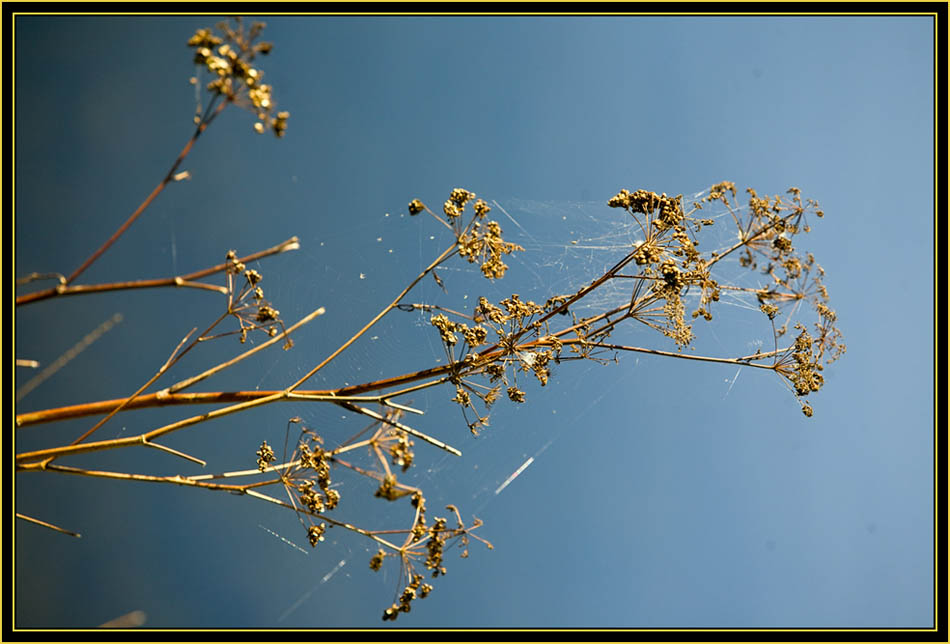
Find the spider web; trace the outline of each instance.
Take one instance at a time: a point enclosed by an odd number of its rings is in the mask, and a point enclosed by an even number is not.
[[[446,353],[430,321],[432,305],[470,314],[480,295],[495,303],[513,293],[542,304],[550,296],[572,294],[604,273],[643,239],[641,228],[628,213],[607,207],[605,202],[540,201],[521,198],[491,199],[492,217],[502,225],[505,240],[520,244],[525,250],[504,258],[511,268],[503,280],[486,281],[475,266],[456,257],[420,282],[401,302],[410,310],[393,310],[302,388],[330,388],[406,373],[446,362]],[[415,439],[416,464],[398,480],[423,489],[433,517],[448,503],[458,506],[467,522],[473,515],[486,519],[485,537],[503,540],[504,531],[490,525],[495,505],[525,482],[552,451],[561,449],[560,440],[592,411],[637,381],[642,368],[637,355],[622,355],[619,367],[584,361],[560,365],[546,388],[530,383],[526,406],[500,401],[492,410],[490,425],[473,440],[457,405],[450,401],[454,391],[444,386],[418,391],[399,401],[425,412],[424,416],[411,416],[404,421],[463,452],[461,459]],[[427,215],[412,216],[393,210],[330,232],[319,231],[290,262],[289,274],[309,276],[307,280],[275,278],[267,294],[291,306],[280,305],[288,322],[308,311],[304,305],[325,304],[329,313],[298,333],[295,350],[261,369],[260,387],[275,388],[301,377],[383,307],[454,239],[451,232]],[[734,356],[772,349],[772,331],[753,296],[739,291],[723,291],[714,322],[695,321],[697,350],[709,355]],[[377,547],[369,540],[333,529],[320,547],[320,581],[298,586],[299,597],[280,614],[282,624],[328,583],[352,583],[350,572],[359,576]],[[407,500],[389,503],[373,497],[374,483],[348,472],[335,484],[344,497],[339,512],[348,522],[371,516],[369,529],[408,528],[413,514]],[[283,417],[298,416],[304,425],[321,433],[330,449],[366,426],[368,419],[328,404],[293,403],[281,406]],[[275,518],[254,528],[290,557],[301,558],[309,548],[296,521]],[[630,302],[631,281],[611,280],[571,308],[578,318]],[[709,203],[699,215],[717,221],[703,230],[700,252],[726,249],[736,242],[736,234],[730,213]],[[628,323],[612,334],[612,341],[675,351],[674,342],[645,327]],[[761,287],[764,279],[728,258],[717,265],[717,278],[738,286]],[[556,392],[596,378],[605,382],[597,394],[579,404],[568,404]],[[720,379],[720,396],[725,399],[741,386],[738,370],[726,369]],[[383,590],[399,584],[398,569],[383,567]],[[285,431],[281,422],[270,428],[272,445]],[[683,297],[688,310],[699,302],[694,292]],[[686,207],[703,193],[684,197]],[[362,463],[373,469],[368,453]]]

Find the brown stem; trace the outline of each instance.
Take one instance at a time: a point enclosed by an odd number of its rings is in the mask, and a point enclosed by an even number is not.
[[[174,405],[230,403],[250,402],[282,393],[274,390],[252,390],[248,391],[184,393],[167,393],[161,392],[140,396],[124,408],[128,410]],[[294,397],[279,398],[286,401],[307,397],[331,399],[335,397],[353,396],[373,391],[384,390],[430,378],[437,378],[449,374],[457,365],[447,364],[386,379],[334,389],[320,390],[297,390]],[[125,399],[114,399],[23,413],[16,416],[16,427],[20,428],[50,422],[106,413]],[[771,366],[751,364],[752,360],[766,358],[781,352],[772,352],[733,359],[713,358],[634,347],[596,343],[588,343],[597,346],[688,359],[771,368]],[[523,344],[522,349],[537,346],[550,346],[551,343],[542,339]],[[480,360],[490,361],[494,354],[481,354]],[[561,344],[577,344],[580,340],[564,339]],[[561,336],[560,332],[553,337]]]
[[[154,375],[134,393],[110,411],[107,415],[88,430],[71,442],[70,445],[75,445],[82,442],[96,431],[129,404],[133,402],[137,396],[163,375],[176,360],[176,355],[181,356],[177,353],[181,347],[196,330],[194,327],[179,343],[166,361]]]
[[[287,391],[293,391],[319,371],[327,364],[334,359],[396,306],[405,295],[421,280],[456,250],[457,244],[454,244],[448,248],[414,279],[396,298],[361,329],[335,351],[296,382],[289,387]]]
[[[92,293],[143,288],[170,287],[168,286],[195,288],[215,291],[224,294],[228,292],[225,287],[197,282],[198,279],[226,270],[229,264],[223,263],[185,275],[165,278],[117,282],[103,284],[67,286],[63,283],[55,287],[23,295],[16,297],[16,305],[28,304],[58,296],[79,295]],[[273,247],[238,259],[243,264],[268,256],[299,248],[298,237],[293,237]]]
[[[41,468],[53,459],[70,455],[123,448],[133,445],[140,445],[161,436],[210,420],[287,398],[287,391],[279,391],[268,396],[258,397],[246,402],[241,402],[171,423],[136,436],[37,450],[16,455],[17,466],[38,461],[47,461],[39,464]]]
[[[665,351],[638,347],[598,342],[587,342],[587,346],[633,352],[645,353],[655,355],[701,361],[743,366],[747,366],[771,370],[775,369],[774,365],[770,364],[759,364],[742,359],[726,358],[718,358],[706,356],[698,356],[682,353],[669,352]],[[561,341],[562,344],[581,344],[586,342],[585,341],[578,339],[570,339]]]
[[[15,513],[16,518],[39,525],[46,528],[78,538],[80,538],[81,534],[67,530],[58,526],[20,513]]]
[[[225,294],[227,290],[221,286],[197,282],[186,281],[181,277],[166,278],[87,285],[78,285],[66,287],[48,289],[27,294],[17,297],[16,305],[27,304],[57,296],[81,295],[93,293],[144,288],[149,288],[173,286],[183,288],[192,288],[213,291]]]
[[[20,471],[36,471],[40,470],[51,471],[67,474],[113,479],[172,484],[243,494],[279,505],[314,517],[331,524],[363,535],[393,550],[399,551],[398,547],[368,531],[351,524],[336,520],[329,517],[300,508],[266,495],[255,492],[253,488],[259,487],[265,484],[272,484],[280,481],[268,481],[259,483],[242,485],[233,485],[209,482],[179,475],[171,476],[156,476],[105,471],[91,470],[52,464],[37,468],[35,465],[17,466]]]
[[[72,282],[117,241],[120,237],[172,180],[176,170],[188,154],[196,141],[216,116],[227,106],[228,101],[220,103],[211,115],[200,123],[191,138],[180,153],[165,177],[151,193],[109,239],[66,279],[66,285]]]

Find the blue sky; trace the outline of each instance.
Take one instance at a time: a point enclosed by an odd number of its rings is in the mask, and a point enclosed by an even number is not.
[[[493,552],[474,545],[467,560],[447,555],[448,575],[396,626],[679,627],[927,627],[933,622],[934,309],[933,22],[929,17],[272,17],[263,36],[276,46],[259,64],[291,121],[285,139],[255,135],[252,114],[229,107],[201,138],[183,165],[193,179],[171,185],[81,281],[171,276],[218,263],[230,248],[244,255],[298,235],[302,249],[260,262],[266,295],[290,322],[323,305],[328,312],[300,331],[294,351],[269,353],[209,382],[205,390],[279,388],[298,378],[379,310],[442,249],[446,232],[430,217],[404,216],[413,197],[436,207],[458,186],[494,201],[507,238],[525,245],[505,279],[491,285],[459,260],[441,272],[448,294],[427,279],[408,300],[470,306],[480,293],[495,301],[514,292],[542,302],[556,288],[590,281],[632,242],[606,201],[622,188],[690,195],[724,179],[772,195],[797,185],[826,211],[803,242],[821,264],[849,352],[825,371],[826,385],[812,400],[816,416],[807,419],[775,376],[658,357],[623,355],[617,365],[564,364],[546,388],[529,387],[527,404],[498,403],[489,429],[474,440],[444,389],[424,391],[411,403],[428,411],[416,424],[463,451],[459,459],[417,442],[412,480],[426,488],[430,509],[454,502],[466,517],[479,516]],[[293,513],[251,499],[190,489],[25,473],[16,479],[17,510],[83,533],[79,541],[19,521],[16,533],[16,617],[18,626],[93,626],[132,610],[145,610],[149,626],[375,627],[397,588],[396,569],[369,570],[372,545],[354,534],[334,534],[312,551]],[[73,17],[16,18],[16,273],[74,270],[156,185],[191,134],[195,100],[188,37],[215,17]],[[18,404],[17,412],[129,394],[152,375],[185,333],[217,316],[221,297],[198,291],[145,291],[49,300],[16,311],[16,355],[50,363],[115,312],[124,320]],[[205,424],[168,442],[203,457],[211,472],[251,467],[260,440],[282,445],[287,418],[294,415],[339,442],[361,424],[319,404],[286,403]],[[397,311],[313,380],[314,388],[363,381],[431,365],[442,356],[437,334],[421,317]],[[761,318],[726,309],[721,319],[697,328],[702,350],[731,356],[770,336]],[[167,455],[124,451],[74,458],[73,465],[159,474],[196,474],[199,468]],[[398,521],[405,510],[346,480],[347,520]],[[133,435],[182,417],[180,408],[130,413],[100,429],[102,438]],[[18,451],[70,441],[90,424],[87,420],[16,430]],[[167,384],[234,354],[238,344],[224,340],[191,355]],[[670,351],[672,342],[633,330],[630,341]],[[500,493],[494,492],[530,458],[532,463]]]

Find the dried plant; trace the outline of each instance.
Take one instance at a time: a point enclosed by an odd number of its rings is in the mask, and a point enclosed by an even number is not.
[[[255,130],[285,134],[288,114],[275,111],[272,90],[252,61],[272,49],[269,43],[254,43],[264,25],[245,27],[240,21],[200,30],[188,41],[198,63],[211,74],[209,102],[195,118],[197,129],[163,181],[120,229],[69,278],[55,273],[59,286],[18,296],[18,307],[44,299],[112,290],[167,286],[200,288],[224,295],[222,313],[201,333],[189,332],[154,376],[128,397],[16,414],[19,431],[38,424],[79,417],[104,416],[71,443],[16,454],[16,472],[55,473],[169,484],[237,493],[287,508],[296,515],[311,546],[319,547],[329,527],[338,527],[375,542],[376,552],[367,563],[376,572],[391,558],[400,566],[400,582],[382,620],[393,620],[433,590],[430,580],[446,573],[445,549],[458,544],[466,558],[471,539],[492,546],[475,533],[481,520],[465,521],[456,506],[446,506],[447,516],[429,515],[424,491],[399,480],[417,461],[415,447],[421,442],[461,457],[459,449],[406,423],[406,414],[424,414],[405,402],[412,393],[441,386],[458,406],[469,430],[476,435],[487,423],[491,407],[502,397],[520,405],[528,400],[524,379],[550,384],[554,365],[579,360],[601,362],[628,351],[770,371],[785,383],[807,417],[814,413],[808,399],[823,386],[822,369],[846,350],[823,281],[825,274],[812,255],[797,250],[798,236],[809,231],[809,218],[824,216],[818,205],[791,187],[786,196],[761,197],[751,188],[743,205],[732,182],[718,183],[691,201],[643,190],[622,190],[606,203],[634,222],[640,238],[619,261],[590,282],[570,293],[544,293],[535,302],[516,293],[495,303],[482,296],[468,313],[412,302],[408,294],[429,274],[442,286],[435,269],[455,260],[477,265],[485,280],[501,280],[508,269],[504,258],[525,249],[506,240],[487,203],[465,189],[455,188],[437,213],[416,198],[408,204],[409,215],[427,214],[452,232],[452,242],[373,318],[297,380],[275,391],[185,391],[276,342],[290,350],[292,332],[325,312],[322,307],[288,327],[264,294],[260,272],[246,268],[247,262],[300,247],[295,238],[251,256],[224,253],[224,262],[193,274],[160,280],[92,285],[76,285],[73,281],[123,233],[170,180],[200,134],[228,104],[249,108],[256,116]],[[332,447],[325,435],[290,418],[281,455],[264,440],[248,455],[249,469],[209,475],[169,476],[97,470],[66,465],[63,461],[76,454],[144,446],[204,465],[202,458],[162,445],[162,437],[217,418],[287,399],[338,406],[368,419],[365,429]],[[447,358],[430,367],[369,382],[316,391],[303,386],[381,320],[396,310],[427,312]],[[726,291],[756,300],[763,325],[772,327],[773,349],[740,356],[706,356],[688,352],[699,327],[715,320],[719,297]],[[347,501],[332,483],[341,468],[365,478],[374,496],[393,503],[407,498],[411,508],[403,527],[374,531],[338,518]],[[242,343],[255,332],[269,337],[265,342],[207,370],[156,391],[146,391],[187,353],[202,343],[232,336]],[[218,408],[122,438],[89,440],[104,423],[123,410],[218,402]],[[625,285],[630,297],[620,305],[592,309],[576,306],[609,283]],[[633,346],[610,341],[615,329],[630,324],[646,329],[656,346]],[[711,228],[731,226],[735,241],[714,251],[700,251],[700,243]],[[719,276],[727,258],[761,282],[760,287],[741,286]],[[76,533],[20,513],[19,517],[71,535]],[[214,274],[225,276],[221,285],[198,281]],[[29,275],[22,284],[51,276]],[[715,207],[723,217],[703,216]]]

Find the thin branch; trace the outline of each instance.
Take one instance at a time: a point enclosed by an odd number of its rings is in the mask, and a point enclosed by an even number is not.
[[[19,513],[15,513],[16,517],[23,520],[45,527],[58,532],[63,533],[76,538],[81,538],[81,534],[67,530],[53,524]]]
[[[325,313],[325,307],[320,307],[281,333],[261,344],[252,348],[230,360],[211,368],[200,374],[174,384],[155,395],[161,396],[177,392],[193,385],[241,361],[259,351],[283,339],[288,338],[291,333],[300,327],[308,323],[317,317]]]
[[[196,330],[194,327],[179,343],[166,361],[160,368],[157,373],[153,376],[134,393],[114,409],[105,417],[98,422],[91,428],[72,442],[71,445],[75,445],[81,442],[91,435],[132,401],[142,392],[163,375],[174,362],[180,348]]]
[[[293,391],[319,371],[327,364],[334,359],[368,330],[390,311],[397,306],[403,297],[422,279],[455,251],[457,247],[457,243],[448,248],[413,280],[397,297],[361,329],[335,351],[296,382],[288,388],[289,393]]]
[[[313,513],[305,508],[297,508],[292,505],[269,496],[258,493],[252,490],[247,490],[245,493],[250,496],[294,510],[301,513],[310,515],[335,526],[347,529],[367,537],[393,550],[397,551],[400,549],[386,540],[376,536],[373,532],[365,530],[354,525],[336,520],[321,514]]]
[[[207,465],[205,461],[165,446],[142,439],[142,444],[174,455],[184,459],[198,464],[203,467]]]
[[[253,390],[249,391],[153,394],[141,396],[126,406],[127,410],[169,405],[231,403],[245,403],[267,398],[278,400],[302,399],[327,402],[354,401],[387,403],[390,399],[443,383],[456,365],[441,365],[435,367],[394,377],[332,390],[304,390],[285,395],[283,391],[267,390]],[[104,413],[123,400],[116,399],[23,413],[16,416],[16,427],[21,428],[44,423]],[[710,358],[629,346],[628,350],[679,358],[736,364],[749,364],[753,360],[779,354],[782,350],[732,359]],[[559,337],[571,330],[567,329],[520,345],[519,350],[529,349],[536,346],[551,346],[546,337]],[[361,394],[373,391],[382,391],[431,378],[437,378],[378,396],[355,398]],[[479,354],[479,361],[491,361],[495,356],[491,354]],[[561,344],[579,344],[579,339],[561,339]],[[616,348],[622,345],[600,345],[604,348]]]
[[[385,416],[373,411],[348,402],[340,401],[337,404],[351,411],[365,415],[410,434],[422,440],[457,456],[463,455],[459,450],[408,426],[385,417]]]
[[[692,360],[734,365],[746,366],[760,368],[770,370],[774,370],[774,366],[770,364],[759,364],[752,362],[748,362],[749,358],[736,359],[734,358],[720,358],[705,356],[699,356],[682,353],[677,353],[631,346],[621,345],[577,339],[568,339],[560,341],[562,345],[576,344],[585,344],[588,346],[616,350],[644,353],[655,355]]]
[[[16,297],[16,305],[28,304],[58,296],[78,295],[101,292],[146,288],[170,287],[171,286],[209,290],[224,294],[228,292],[226,287],[198,282],[201,278],[226,270],[229,264],[224,263],[181,276],[88,285],[67,285],[63,283],[55,287]],[[293,237],[273,247],[238,259],[237,262],[248,263],[269,256],[300,248],[298,237]]]
[[[215,474],[199,475],[188,477],[189,479],[197,481],[202,480],[210,480],[222,478],[231,478],[258,475],[270,472],[276,472],[284,469],[288,469],[300,465],[300,459],[293,461],[277,465],[269,466],[262,470],[258,468],[236,471]],[[272,481],[267,481],[268,484],[279,483],[282,479],[276,479]]]
[[[24,285],[33,281],[55,279],[61,284],[66,284],[66,277],[59,273],[43,273],[33,272],[21,278],[18,278],[14,281],[16,286]]]
[[[287,393],[283,390],[263,396],[257,396],[251,400],[232,405],[199,415],[190,417],[161,427],[140,435],[88,443],[57,447],[23,453],[16,456],[17,467],[27,463],[69,455],[122,448],[130,445],[141,444],[143,437],[148,440],[209,420],[231,414],[286,398]]]
[[[87,294],[113,291],[174,286],[182,288],[192,288],[212,291],[223,294],[227,292],[225,287],[201,282],[186,281],[181,277],[164,278],[83,285],[61,286],[23,295],[16,298],[16,305],[27,304],[57,296],[83,295]]]
[[[173,179],[175,173],[199,137],[216,117],[228,105],[228,101],[222,101],[210,116],[200,122],[193,135],[179,154],[167,174],[152,192],[103,245],[97,250],[67,278],[66,283],[71,283],[116,242],[119,238],[145,210],[151,203]]]
[[[256,491],[249,486],[245,486],[210,483],[178,475],[166,477],[95,470],[87,470],[79,468],[51,464],[46,466],[45,470],[68,474],[105,478],[171,484],[205,488],[211,490],[220,490],[243,494],[312,516],[338,527],[356,532],[398,552],[398,547],[368,531],[351,524],[339,521],[326,516],[310,512],[304,508],[297,508],[292,505]],[[18,467],[24,470],[37,470],[40,468]],[[27,516],[22,518],[30,520]]]

